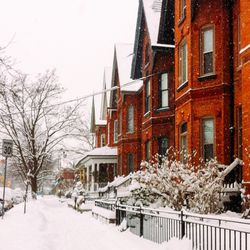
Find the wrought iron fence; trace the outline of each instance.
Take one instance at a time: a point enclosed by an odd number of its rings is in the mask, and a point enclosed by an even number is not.
[[[250,222],[242,220],[229,220],[208,216],[193,214],[181,211],[179,212],[151,209],[151,208],[128,206],[118,204],[120,205],[116,205],[116,224],[119,225],[126,217],[128,228],[129,226],[130,231],[137,235],[158,243],[168,241],[172,238],[181,238],[185,237],[191,240],[193,249],[204,250],[246,250],[250,249]]]

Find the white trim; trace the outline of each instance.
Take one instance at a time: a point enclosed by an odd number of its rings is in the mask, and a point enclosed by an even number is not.
[[[175,45],[169,44],[161,44],[157,43],[155,44],[151,44],[152,47],[159,47],[170,48],[174,49],[175,47]]]
[[[244,47],[244,48],[240,50],[239,54],[241,54],[245,52],[246,50],[250,49],[250,44],[248,44],[248,45]]]

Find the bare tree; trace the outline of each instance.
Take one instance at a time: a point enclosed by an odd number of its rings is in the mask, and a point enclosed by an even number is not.
[[[72,130],[71,139],[75,142],[73,143],[68,143],[67,147],[64,147],[64,151],[72,155],[72,154],[76,156],[73,158],[75,158],[79,160],[85,153],[93,149],[94,149],[94,142],[92,134],[90,132],[90,123],[89,119],[88,119],[82,115],[82,116],[79,115],[80,118],[76,121],[75,127],[73,131]]]
[[[79,118],[77,111],[80,105],[79,101],[70,106],[56,104],[61,96],[63,90],[57,82],[57,78],[54,71],[49,71],[44,74],[39,76],[34,82],[29,83],[26,77],[17,78],[9,84],[6,83],[6,79],[2,79],[0,94],[0,124],[3,134],[7,137],[12,139],[14,143],[14,156],[15,164],[13,164],[24,182],[30,181],[33,193],[37,191],[39,175],[43,169],[47,171],[48,160],[58,144],[71,135],[75,129],[75,124]]]

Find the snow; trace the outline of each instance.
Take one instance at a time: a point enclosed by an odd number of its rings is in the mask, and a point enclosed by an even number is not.
[[[96,126],[103,126],[107,125],[107,120],[97,120],[96,122]]]
[[[135,81],[130,77],[131,73],[131,68],[133,56],[133,44],[127,44],[121,43],[123,44],[117,44],[115,45],[116,55],[118,67],[120,84],[121,88],[121,91],[128,92],[137,92],[141,88],[143,83],[142,80],[137,80]]]
[[[240,54],[241,54],[248,50],[249,48],[250,50],[250,44],[249,44],[240,50]]]
[[[23,205],[18,205],[5,214],[4,220],[0,221],[1,249],[16,250],[80,250],[84,249],[93,250],[112,250],[116,249],[123,250],[160,250],[175,249],[190,250],[184,242],[180,241],[171,242],[168,244],[159,245],[134,235],[128,229],[124,232],[119,232],[117,226],[104,224],[93,218],[90,212],[80,213],[68,207],[66,203],[60,203],[58,199],[53,197],[48,197],[40,198],[39,196],[38,200],[29,201],[27,205],[27,213],[23,215]]]
[[[148,27],[151,44],[157,44],[158,40],[159,29],[161,12],[161,8],[162,0],[143,0],[143,3],[145,14]]]
[[[102,147],[96,148],[91,151],[87,153],[86,153],[85,157],[88,156],[105,156],[103,155],[108,156],[106,155],[111,156],[117,156],[117,148],[114,148],[106,146],[104,147]]]
[[[14,190],[10,188],[6,187],[5,190],[5,199],[8,200],[12,200],[14,197]],[[0,197],[2,200],[3,196],[3,187],[0,187]]]
[[[107,219],[114,219],[116,218],[115,213],[115,211],[113,211],[106,209],[100,207],[94,206],[92,210],[92,213],[96,214]]]

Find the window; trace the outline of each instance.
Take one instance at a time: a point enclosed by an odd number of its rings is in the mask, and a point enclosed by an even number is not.
[[[186,16],[186,0],[180,0],[180,20],[183,20]]]
[[[150,141],[147,141],[145,144],[145,160],[148,161],[150,160]]]
[[[128,169],[128,173],[134,172],[134,157],[132,153],[130,153],[126,156],[128,157],[127,160]]]
[[[158,153],[160,157],[159,158],[161,164],[161,156],[165,156],[166,154],[166,153],[168,146],[168,141],[167,137],[162,137],[158,138]]]
[[[214,73],[214,28],[212,27],[205,27],[201,32],[201,74],[204,75]]]
[[[119,123],[118,134],[121,135],[122,133],[122,111],[120,111],[119,119]]]
[[[187,147],[187,123],[183,123],[180,127],[180,158],[181,162],[186,162],[187,156],[187,150],[188,152]]]
[[[118,140],[118,120],[115,120],[114,123],[114,142],[115,144]]]
[[[128,108],[127,113],[127,132],[131,133],[134,132],[134,108],[131,104]]]
[[[110,123],[108,123],[108,145],[110,145]]]
[[[179,85],[183,84],[183,83],[187,82],[188,67],[187,56],[187,43],[188,42],[184,41],[180,44],[179,49]]]
[[[242,108],[240,105],[237,110],[237,144],[238,158],[242,159]]]
[[[159,107],[161,108],[168,107],[169,105],[169,101],[168,84],[168,74],[166,73],[162,74],[161,74],[159,86]]]
[[[150,110],[150,81],[149,78],[146,82],[145,87],[145,113],[149,112]]]
[[[202,122],[202,136],[203,141],[202,145],[203,149],[203,156],[204,160],[209,160],[213,158],[214,158],[214,120],[213,118],[209,118],[207,119],[203,119]]]
[[[104,147],[106,144],[106,139],[105,141],[106,137],[105,134],[101,134],[101,147]]]

